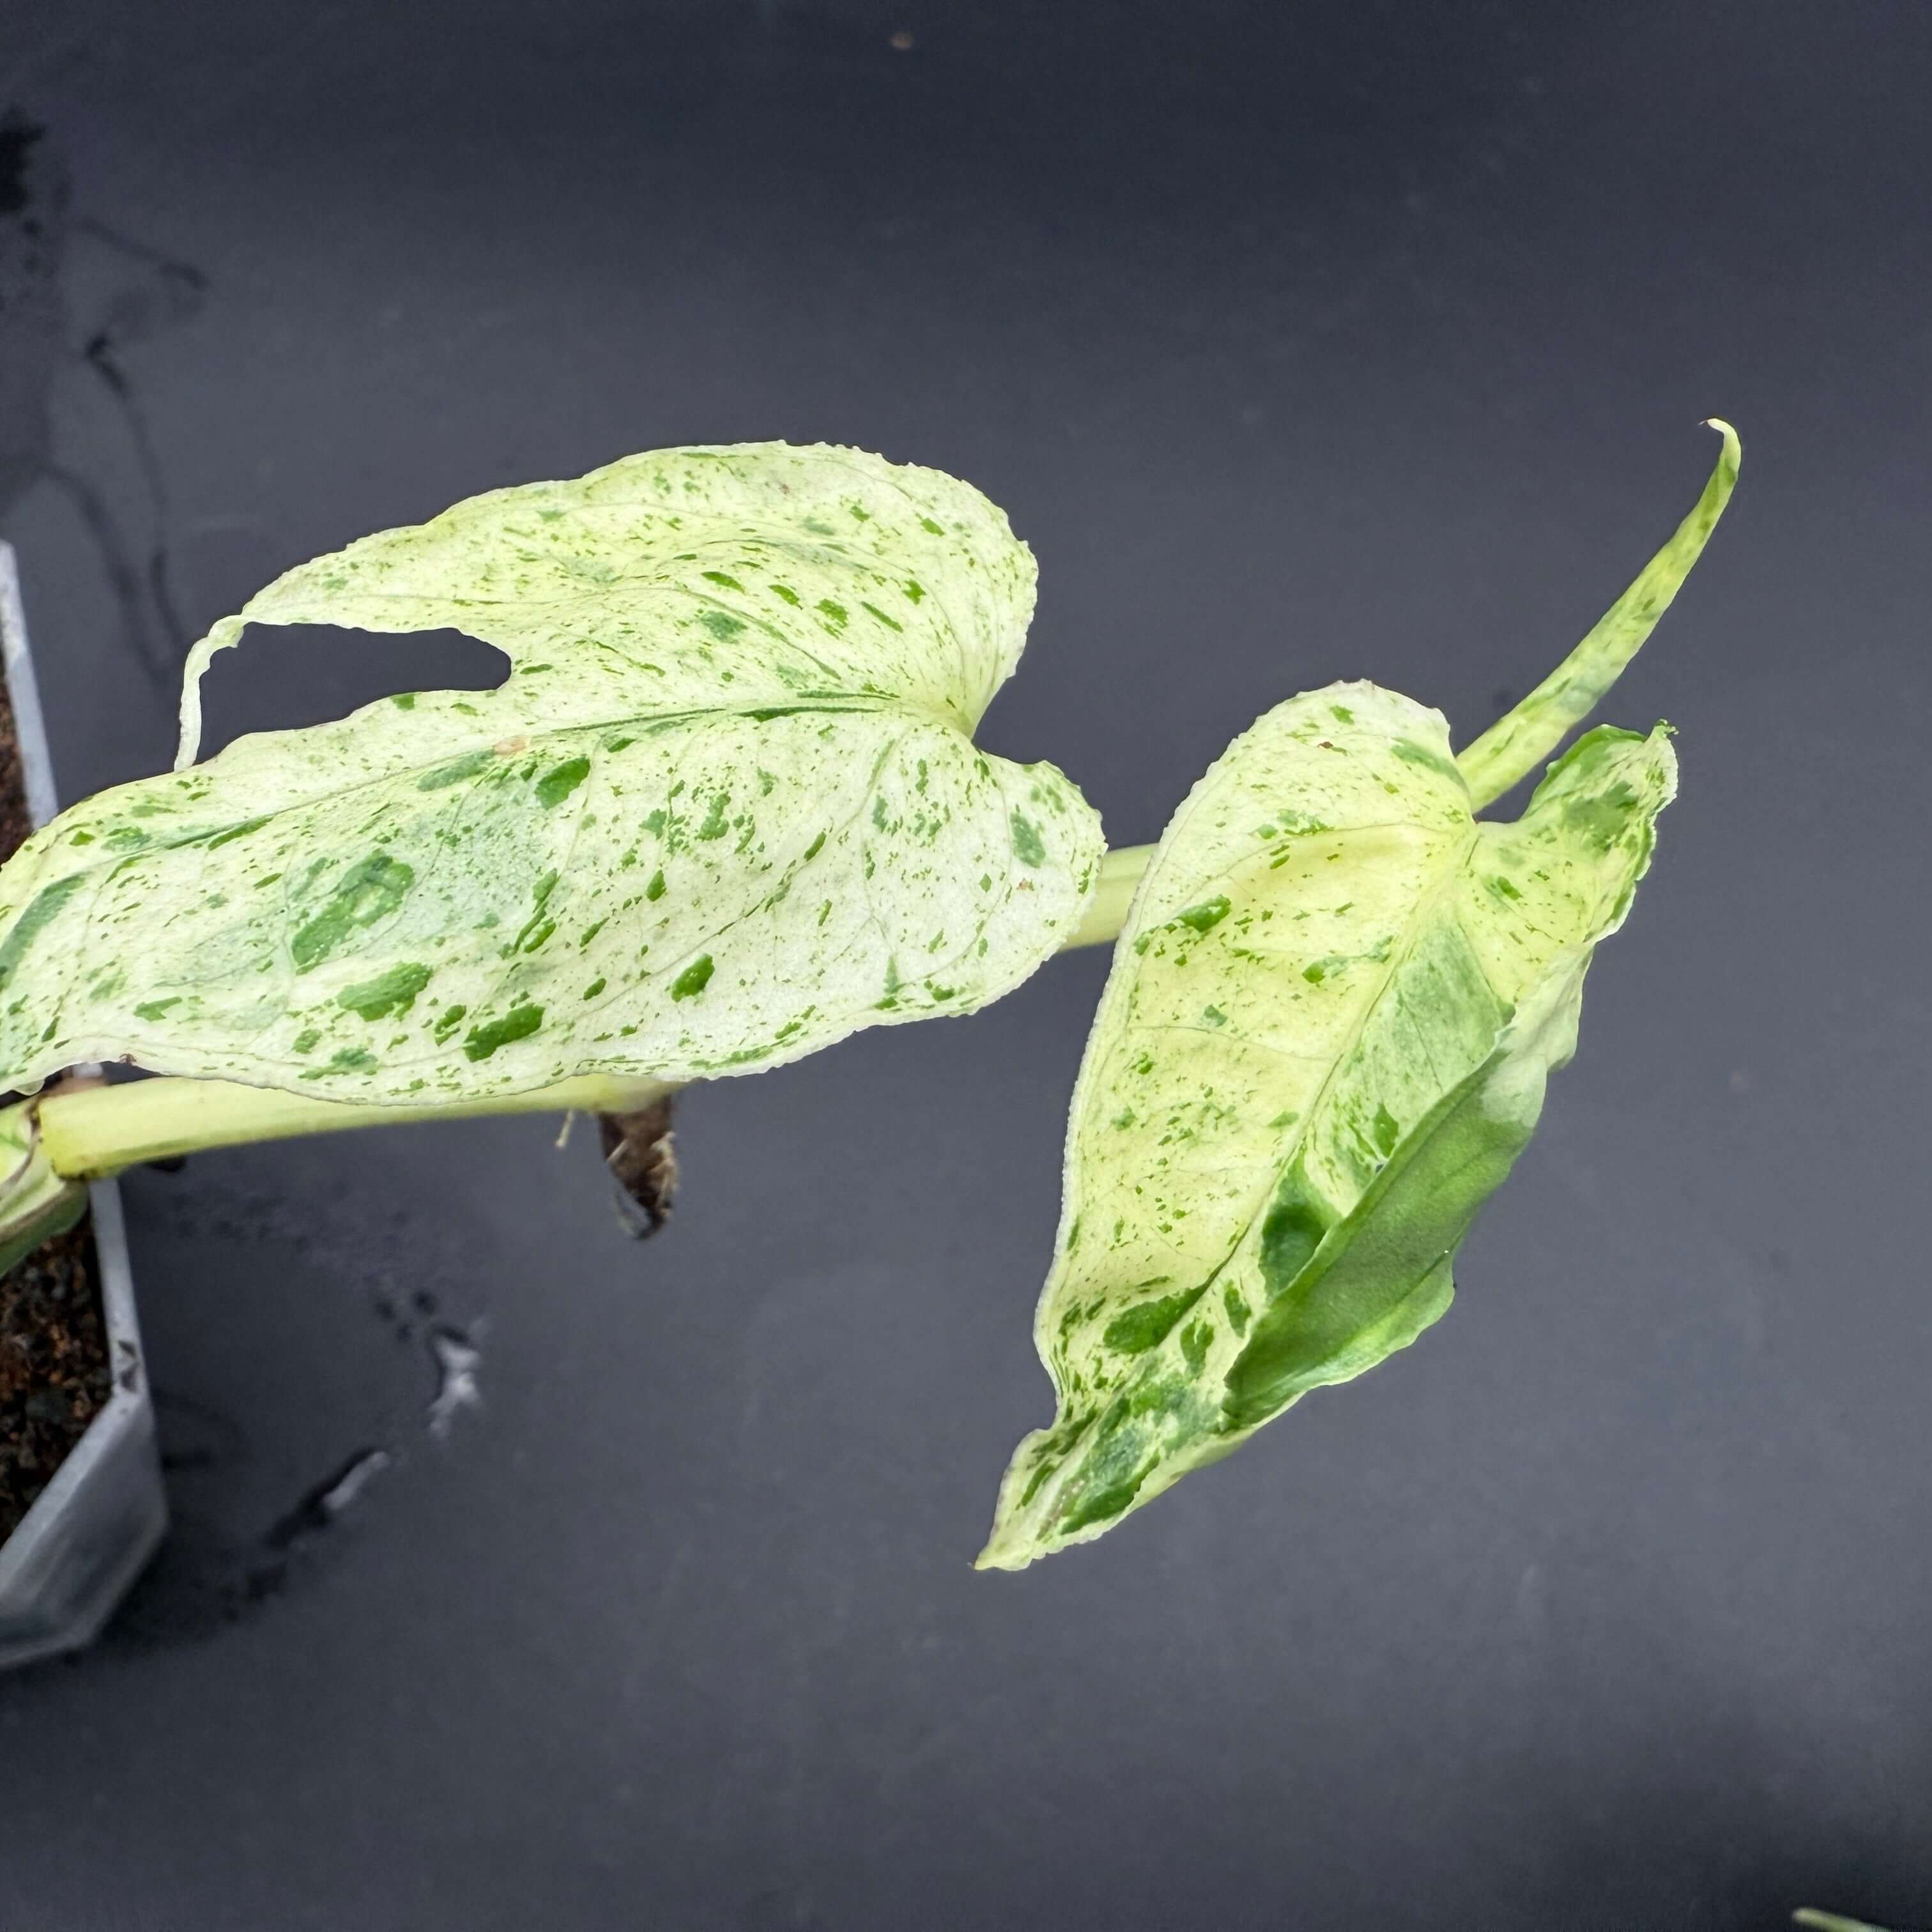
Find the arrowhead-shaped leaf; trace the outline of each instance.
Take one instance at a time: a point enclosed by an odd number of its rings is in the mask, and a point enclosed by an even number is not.
[[[1007,992],[1054,952],[1076,924],[1102,849],[1096,818],[1059,772],[982,754],[969,735],[1019,656],[1033,603],[1034,562],[997,508],[955,479],[850,450],[759,445],[645,454],[579,478],[496,491],[289,572],[196,646],[184,700],[183,770],[109,791],[64,812],[0,872],[0,1084],[18,1086],[72,1062],[126,1056],[159,1071],[230,1078],[363,1102],[482,1098],[595,1072],[675,1080],[755,1069],[798,1058],[868,1025],[968,1011]],[[246,737],[196,765],[200,674],[249,622],[339,624],[390,632],[454,626],[504,650],[513,668],[500,689],[399,695],[328,726]]]
[[[1441,714],[1369,684],[1342,684],[1283,704],[1238,740],[1195,788],[1161,841],[1121,936],[1072,1102],[1058,1252],[1040,1306],[1036,1338],[1059,1396],[1055,1424],[1023,1442],[1007,1474],[983,1566],[1018,1568],[1058,1547],[1096,1537],[1194,1468],[1222,1456],[1310,1388],[1356,1376],[1413,1339],[1448,1306],[1456,1248],[1535,1126],[1547,1072],[1573,1052],[1581,986],[1593,947],[1623,920],[1676,779],[1666,733],[1590,732],[1553,766],[1517,824],[1478,823]]]

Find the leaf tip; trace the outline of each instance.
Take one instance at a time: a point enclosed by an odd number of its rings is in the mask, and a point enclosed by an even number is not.
[[[993,1570],[1017,1571],[1028,1567],[1033,1559],[1033,1552],[1014,1550],[997,1526],[994,1532],[974,1561],[973,1568],[976,1573]]]
[[[1700,426],[1712,429],[1720,435],[1723,444],[1722,458],[1733,478],[1742,465],[1742,446],[1738,434],[1729,421],[1714,416],[1702,419]]]

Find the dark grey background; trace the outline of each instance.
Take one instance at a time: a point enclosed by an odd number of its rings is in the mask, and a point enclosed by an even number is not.
[[[1678,724],[1684,786],[1634,920],[1598,962],[1576,1063],[1554,1084],[1542,1134],[1468,1245],[1453,1313],[1406,1355],[1293,1414],[1105,1540],[1013,1578],[970,1570],[1012,1443],[1048,1411],[1028,1322],[1053,1234],[1064,1106],[1105,959],[1066,959],[976,1020],[888,1031],[687,1106],[686,1204],[666,1236],[633,1249],[610,1215],[592,1148],[530,1120],[212,1154],[127,1186],[178,1532],[98,1652],[0,1682],[0,1924],[24,1932],[1003,1928],[1770,1928],[1807,1900],[1895,1923],[1932,1923],[1932,1312],[1925,1281],[1926,867],[1932,20],[1913,0],[1654,0],[1616,5],[926,0],[10,2],[0,20],[0,84],[48,124],[26,185],[50,220],[69,179],[58,304],[16,247],[0,461],[64,788],[88,790],[166,762],[170,705],[136,655],[173,648],[140,572],[163,514],[173,598],[190,635],[288,563],[475,492],[681,440],[823,436],[954,470],[1006,506],[1042,567],[1032,650],[986,731],[1000,752],[1060,761],[1126,842],[1145,840],[1228,737],[1294,689],[1366,675],[1442,705],[1470,736],[1574,641],[1696,494],[1727,414],[1748,451],[1738,502],[1611,716]],[[479,646],[266,635],[211,680],[217,730],[313,719],[388,689],[497,674]],[[436,1324],[480,1346],[482,1405],[427,1432]],[[326,1534],[290,1524],[304,1492],[371,1444],[395,1460]],[[136,580],[116,597],[86,493]]]

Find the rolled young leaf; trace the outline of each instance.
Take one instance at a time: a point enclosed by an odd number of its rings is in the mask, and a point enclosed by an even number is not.
[[[1016,1568],[1054,1549],[1096,1537],[1196,1467],[1220,1457],[1311,1388],[1356,1376],[1413,1339],[1448,1306],[1455,1250],[1534,1128],[1547,1073],[1573,1052],[1581,985],[1594,946],[1621,923],[1652,852],[1654,820],[1676,788],[1668,733],[1589,732],[1550,771],[1517,824],[1478,824],[1441,713],[1359,682],[1303,695],[1272,710],[1234,742],[1192,790],[1156,849],[1120,940],[1072,1103],[1061,1230],[1035,1334],[1059,1398],[1055,1423],[1023,1442],[1006,1478],[982,1566]]]
[[[1010,990],[1076,927],[1103,850],[1096,817],[1058,770],[984,755],[969,734],[1019,656],[1034,601],[1034,561],[997,508],[963,482],[850,449],[761,444],[635,455],[580,478],[500,490],[293,569],[214,628],[191,656],[183,704],[182,769],[100,794],[60,814],[0,871],[0,1084],[18,1085],[74,1061],[128,1058],[158,1071],[227,1078],[340,1100],[412,1104],[519,1092],[593,1072],[680,1081],[792,1060],[866,1026],[971,1010]],[[339,624],[391,632],[452,626],[503,650],[512,670],[498,690],[398,694],[323,727],[245,736],[197,765],[201,674],[249,622]]]
[[[1734,490],[1741,466],[1741,447],[1735,429],[1719,418],[1707,423],[1722,439],[1718,459],[1699,500],[1680,525],[1635,580],[1550,675],[1457,756],[1475,808],[1480,809],[1524,778],[1594,710],[1652,632],[1696,562]]]

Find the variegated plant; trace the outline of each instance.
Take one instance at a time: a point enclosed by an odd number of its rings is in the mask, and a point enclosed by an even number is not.
[[[1370,684],[1340,684],[1282,704],[1234,741],[1185,800],[1151,857],[1121,934],[1073,1098],[1058,1249],[1036,1316],[1036,1341],[1059,1396],[1054,1423],[1022,1442],[1006,1474],[982,1567],[1019,1568],[1058,1547],[1095,1538],[1193,1468],[1222,1457],[1311,1388],[1352,1378],[1411,1341],[1448,1307],[1455,1250],[1536,1126],[1547,1073],[1574,1052],[1582,984],[1594,945],[1622,922],[1677,780],[1668,732],[1591,731],[1552,768],[1517,822],[1483,823],[1474,814],[1528,773],[1594,706],[1673,597],[1729,499],[1739,462],[1735,434],[1718,424],[1724,445],[1706,490],[1674,537],[1555,674],[1457,758],[1442,714]]]
[[[84,800],[44,826],[0,872],[0,1083],[22,1090],[77,1061],[125,1060],[174,1078],[53,1094],[1,1114],[0,1237],[26,1240],[74,1211],[78,1180],[160,1154],[273,1135],[454,1113],[576,1106],[632,1111],[682,1082],[781,1064],[868,1026],[971,1010],[1009,991],[1064,944],[1120,936],[1075,1099],[1061,1238],[1038,1330],[1061,1414],[1017,1456],[984,1562],[1009,1565],[1096,1533],[1318,1384],[1360,1373],[1441,1313],[1456,1243],[1533,1127],[1546,1071],[1568,1055],[1590,950],[1622,920],[1676,775],[1666,735],[1594,731],[1562,758],[1514,825],[1474,818],[1581,722],[1667,605],[1724,506],[1737,470],[1729,429],[1718,471],[1690,519],[1558,673],[1457,758],[1440,715],[1367,684],[1292,699],[1239,737],[1195,789],[1155,851],[1104,854],[1096,817],[1060,772],[986,754],[970,734],[1019,656],[1033,603],[1034,562],[993,505],[954,478],[846,449],[758,445],[650,453],[571,481],[499,490],[292,570],[213,629],[189,658],[177,770]],[[400,694],[325,726],[244,737],[198,764],[200,676],[249,622],[463,630],[504,650],[512,671],[494,692]]]

